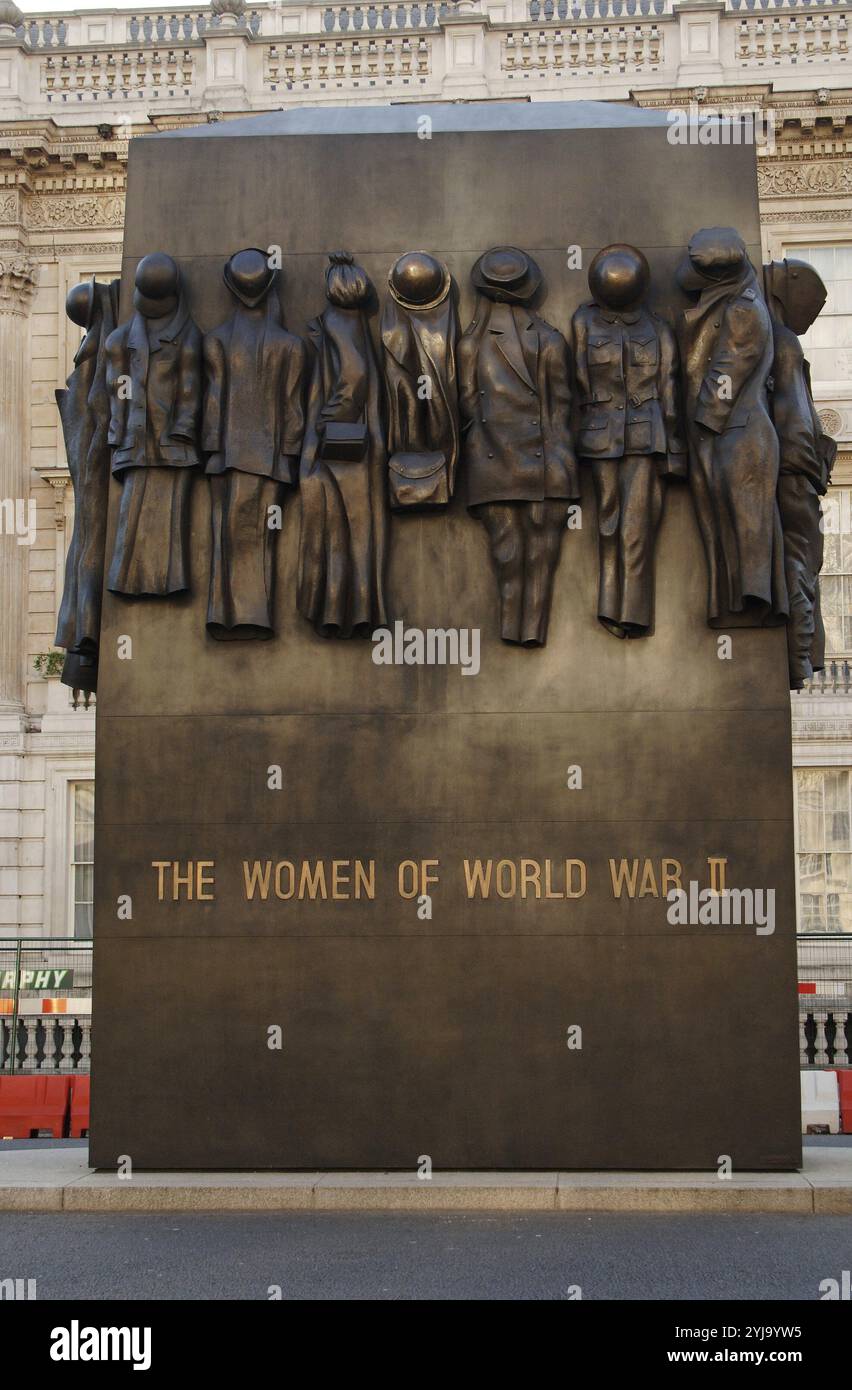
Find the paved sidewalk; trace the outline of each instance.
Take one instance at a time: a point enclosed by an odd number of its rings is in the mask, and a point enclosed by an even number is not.
[[[435,1173],[429,1181],[410,1173],[167,1173],[137,1172],[129,1180],[88,1167],[86,1148],[4,1149],[0,1143],[0,1210],[70,1212],[166,1211],[345,1211],[349,1210],[518,1212],[522,1211],[747,1212],[814,1214],[852,1214],[852,1149],[805,1146],[803,1170],[789,1174],[743,1173],[722,1181],[713,1173],[593,1173],[561,1172],[509,1173]]]

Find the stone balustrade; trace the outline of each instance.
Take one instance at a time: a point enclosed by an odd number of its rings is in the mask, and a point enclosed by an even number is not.
[[[21,15],[17,24],[0,22],[0,119],[52,118],[63,123],[79,122],[82,111],[142,108],[127,119],[147,119],[161,102],[165,111],[199,112],[261,110],[310,97],[314,101],[516,96],[554,98],[580,87],[584,96],[627,101],[632,93],[664,87],[745,86],[764,75],[774,81],[843,86],[849,54],[847,7],[834,0],[682,0],[480,0],[401,0],[397,3],[306,4],[281,1],[245,7],[240,14],[214,14],[208,6],[193,9],[79,11],[65,16]]]

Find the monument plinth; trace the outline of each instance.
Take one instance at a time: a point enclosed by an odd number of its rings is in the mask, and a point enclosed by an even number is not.
[[[465,507],[465,432],[450,506],[391,513],[388,528],[386,661],[369,637],[324,637],[299,612],[301,498],[286,486],[275,547],[272,639],[221,641],[207,627],[212,505],[223,501],[201,469],[193,469],[187,526],[188,592],[150,599],[105,592],[98,681],[92,1162],[110,1167],[125,1153],[141,1168],[414,1169],[425,1154],[436,1169],[712,1169],[727,1154],[737,1169],[791,1169],[800,1161],[790,709],[784,627],[710,629],[706,559],[687,481],[666,478],[649,633],[620,640],[599,621],[598,524],[591,468],[579,459],[580,508],[562,534],[545,645],[503,641],[493,532]],[[363,315],[378,362],[389,271],[406,252],[425,251],[453,277],[462,331],[477,313],[470,272],[489,247],[521,248],[542,276],[534,313],[570,343],[573,314],[589,297],[586,270],[602,247],[625,242],[643,252],[651,272],[646,307],[674,328],[690,303],[674,274],[697,227],[736,227],[760,266],[754,148],[671,143],[661,114],[579,102],[278,112],[135,140],[130,155],[120,323],[132,317],[134,274],[141,257],[162,250],[178,264],[189,314],[203,336],[231,321],[236,301],[222,270],[240,248],[280,248],[281,332],[304,338],[324,308],[329,256],[345,248],[379,292]],[[690,886],[774,892],[773,927],[670,920],[669,891]],[[118,526],[123,487],[112,484],[108,549]],[[529,356],[506,369],[540,388]],[[337,440],[358,468],[358,438]]]

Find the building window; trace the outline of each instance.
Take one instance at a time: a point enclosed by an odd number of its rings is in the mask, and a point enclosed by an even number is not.
[[[798,926],[800,932],[852,932],[852,837],[850,809],[852,774],[849,769],[835,768],[796,769]]]
[[[819,317],[802,339],[804,352],[811,365],[812,382],[821,388],[820,394],[825,395],[825,387],[852,387],[852,245],[817,244],[810,246],[789,246],[786,251],[787,256],[804,260],[811,264],[824,281],[828,294],[827,302]]]
[[[93,934],[93,871],[94,849],[94,782],[90,780],[71,783],[71,795],[73,842],[71,865],[71,884],[70,899],[72,915],[71,934],[76,938],[91,939]]]
[[[823,500],[824,560],[820,583],[821,606],[826,635],[826,655],[831,656],[852,656],[852,489],[844,487],[833,487]]]

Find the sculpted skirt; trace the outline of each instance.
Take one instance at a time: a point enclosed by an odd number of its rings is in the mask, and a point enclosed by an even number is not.
[[[273,636],[273,597],[275,537],[278,533],[277,516],[270,508],[283,505],[285,487],[274,479],[230,469],[222,473],[210,475],[211,499],[212,547],[207,624],[211,636],[219,640],[267,639]]]
[[[164,596],[189,589],[189,500],[194,469],[187,467],[154,466],[128,467],[120,476],[122,492],[117,529],[107,586],[113,592],[131,596]]]
[[[387,523],[385,502],[375,470],[366,462],[322,463],[301,480],[300,493],[302,507],[299,560],[298,607],[301,615],[313,624],[318,634],[325,637],[368,636],[375,628],[388,623],[384,586]]]

